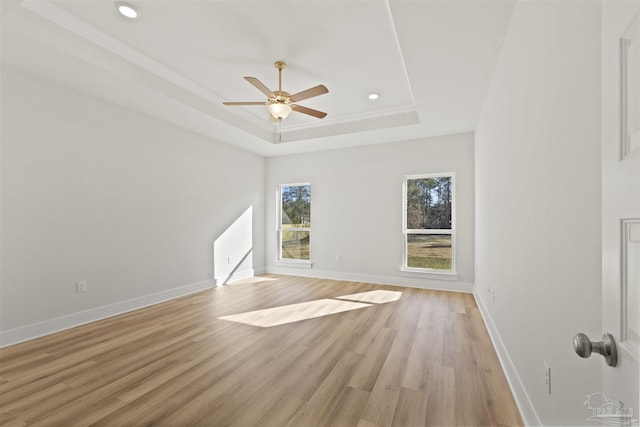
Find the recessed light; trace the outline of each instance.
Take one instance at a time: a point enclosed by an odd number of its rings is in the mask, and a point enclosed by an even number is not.
[[[120,14],[128,18],[133,19],[137,18],[139,15],[137,11],[132,4],[127,2],[121,1],[117,1],[115,4],[116,8]]]
[[[379,94],[374,92],[368,95],[368,98],[371,100],[375,100],[379,98]]]

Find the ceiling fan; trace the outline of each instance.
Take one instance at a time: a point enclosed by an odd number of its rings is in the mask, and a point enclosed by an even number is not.
[[[282,61],[276,61],[274,65],[278,71],[278,91],[272,91],[269,89],[255,77],[244,77],[245,79],[268,97],[267,101],[261,102],[223,102],[224,105],[231,106],[262,105],[267,105],[270,113],[269,122],[279,122],[286,118],[292,110],[321,119],[325,117],[327,113],[302,106],[297,104],[297,102],[327,93],[328,89],[323,85],[319,85],[297,93],[292,95],[282,90],[282,72],[286,67],[286,63]]]

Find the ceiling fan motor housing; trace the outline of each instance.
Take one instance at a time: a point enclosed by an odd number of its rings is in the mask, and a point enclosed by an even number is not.
[[[272,98],[269,100],[273,102],[290,103],[290,98],[291,94],[287,92],[283,91],[275,91],[272,93],[276,96]]]

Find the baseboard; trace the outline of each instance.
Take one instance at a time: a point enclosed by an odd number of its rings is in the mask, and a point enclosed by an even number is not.
[[[278,274],[334,280],[361,282],[377,284],[401,286],[428,289],[443,290],[468,293],[473,293],[473,284],[464,282],[430,279],[423,279],[415,277],[386,276],[378,275],[324,271],[314,269],[290,267],[271,266],[267,266],[265,272],[271,274]]]
[[[481,297],[474,291],[474,297],[494,347],[519,410],[524,422],[525,426],[538,426],[542,425],[533,405],[523,384],[495,325]]]
[[[192,284],[178,287],[147,295],[62,316],[7,330],[0,332],[0,348],[9,346],[68,329],[99,320],[142,308],[205,290],[215,286],[212,279]]]
[[[253,277],[256,273],[254,269],[245,270],[240,272],[235,272],[228,275],[219,276],[215,278],[215,286],[221,286],[232,281],[234,281],[248,278]]]

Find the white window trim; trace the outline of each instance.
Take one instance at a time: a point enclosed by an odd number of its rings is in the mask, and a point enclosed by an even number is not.
[[[300,182],[298,183],[287,183],[278,185],[277,195],[276,234],[277,248],[276,255],[276,265],[284,265],[292,267],[307,268],[312,268],[311,253],[311,246],[309,249],[309,260],[293,259],[283,258],[282,255],[282,208],[282,187],[305,186],[307,185],[311,187],[311,182]],[[294,228],[288,228],[287,231],[304,231],[309,232],[309,238],[311,242],[311,227],[298,227]]]
[[[289,267],[304,269],[312,269],[313,263],[309,260],[305,260],[283,259],[278,259],[275,263],[276,266]]]
[[[456,254],[457,250],[456,215],[456,204],[457,190],[456,185],[455,172],[446,172],[442,173],[438,173],[411,175],[405,175],[402,188],[403,193],[402,218],[403,249],[402,253],[401,276],[425,277],[440,278],[446,280],[453,280],[457,279],[457,258]],[[407,229],[407,180],[412,179],[433,178],[436,177],[450,177],[452,184],[452,197],[451,230],[434,229],[432,230],[414,229]],[[452,243],[452,261],[451,270],[444,270],[423,268],[407,267],[407,261],[408,254],[407,245],[407,238],[408,234],[450,234]]]

